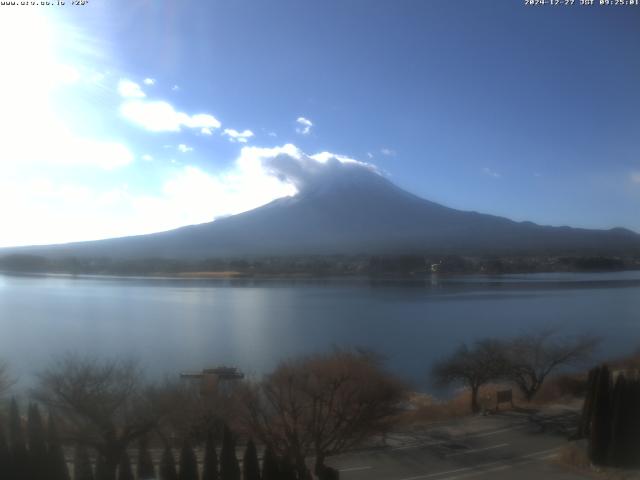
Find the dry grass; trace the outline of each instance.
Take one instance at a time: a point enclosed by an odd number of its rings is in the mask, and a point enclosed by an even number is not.
[[[520,409],[525,408],[537,409],[547,405],[574,405],[583,398],[586,385],[586,374],[559,375],[551,378],[545,383],[532,402],[528,403],[518,389],[509,384],[487,384],[480,389],[479,398],[481,412],[495,412],[497,406],[496,401],[497,391],[512,389],[514,407],[507,403],[499,404],[499,411],[508,411],[514,408]],[[469,389],[461,389],[450,399],[442,400],[427,394],[415,393],[411,395],[409,402],[412,408],[403,414],[400,422],[405,425],[418,424],[427,424],[471,415],[471,397]]]
[[[496,405],[496,394],[497,390],[513,389],[514,406],[521,408],[530,408],[535,409],[550,405],[559,405],[574,406],[582,401],[586,393],[587,383],[587,372],[578,373],[563,373],[549,377],[537,394],[532,402],[528,403],[518,389],[510,384],[491,384],[484,386],[480,389],[479,401],[482,411],[495,411]],[[406,425],[411,424],[425,424],[463,417],[471,414],[470,403],[470,392],[466,389],[462,389],[450,399],[441,400],[427,394],[414,393],[410,399],[411,409],[402,415],[401,422]],[[608,362],[611,367],[618,369],[640,369],[640,349],[636,353],[619,359],[615,359]],[[498,409],[503,410],[512,409],[509,404],[501,404]]]
[[[587,383],[587,373],[574,373],[572,374],[561,374],[548,378],[534,398],[533,405],[546,405],[551,403],[558,404],[571,403],[577,399],[582,399],[586,395]]]
[[[564,466],[595,479],[606,480],[640,480],[640,471],[636,470],[625,470],[603,467],[597,467],[592,465],[587,455],[587,445],[585,440],[580,442],[574,442],[562,448],[555,460],[555,461]]]
[[[409,403],[413,407],[402,416],[401,422],[406,425],[427,424],[471,415],[471,395],[468,389],[461,389],[451,399],[441,400],[426,394],[414,393],[410,398]],[[496,411],[496,392],[510,388],[508,385],[490,384],[481,388],[479,394],[479,401],[481,412]],[[514,405],[525,403],[514,389]],[[500,410],[508,410],[512,408],[509,404],[500,404]]]
[[[626,471],[610,469],[606,469],[598,472],[598,477],[607,480],[640,480],[640,472],[636,471]]]
[[[589,460],[584,442],[574,442],[561,448],[557,457],[556,460],[563,465],[582,470],[590,470],[592,469],[590,460]]]
[[[423,394],[413,394],[409,401],[412,408],[401,415],[398,422],[402,425],[414,425],[427,424],[464,416],[469,414],[469,405],[458,396],[446,401],[441,401],[429,395]]]

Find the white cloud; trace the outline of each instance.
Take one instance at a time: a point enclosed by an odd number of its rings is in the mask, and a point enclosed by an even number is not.
[[[397,152],[393,150],[388,148],[382,148],[380,151],[380,153],[386,156],[396,156]]]
[[[171,89],[173,91],[179,91],[180,89],[181,88],[177,85],[173,85]]]
[[[373,158],[373,154],[371,152],[367,152],[367,154],[366,154],[369,159],[372,159]]]
[[[497,179],[502,177],[503,176],[499,173],[487,167],[482,168],[482,172],[486,175]]]
[[[54,117],[43,111],[41,116],[20,118],[13,117],[6,125],[0,117],[0,129],[6,134],[3,140],[2,160],[18,169],[22,168],[27,170],[31,167],[49,165],[75,167],[95,167],[107,170],[111,170],[129,165],[134,160],[134,156],[124,143],[112,140],[78,136],[70,129],[60,122],[53,122]],[[33,132],[37,132],[37,142],[32,139]]]
[[[322,184],[328,184],[346,178],[350,178],[350,174],[365,170],[380,174],[376,167],[370,164],[359,161],[349,157],[328,152],[322,152],[312,155],[308,155],[294,145],[287,144],[280,147],[269,148],[249,147],[243,147],[239,162],[259,164],[262,169],[282,182],[292,185],[299,191]]]
[[[212,130],[210,128],[206,127],[203,127],[200,132],[201,134],[209,136],[212,135]]]
[[[347,156],[326,151],[324,151],[308,156],[312,159],[321,164],[326,164],[333,160],[337,160],[341,163],[348,164],[358,164],[362,166],[373,167],[370,165]]]
[[[295,120],[298,125],[296,128],[296,132],[303,135],[307,135],[310,133],[311,129],[314,125],[312,121],[304,117],[299,117]]]
[[[254,136],[254,134],[251,130],[245,129],[244,131],[240,132],[234,129],[224,129],[223,135],[228,136],[230,141],[234,142],[247,143],[248,139]]]
[[[206,172],[198,167],[172,162],[174,167],[166,172],[155,192],[150,193],[133,189],[120,185],[99,189],[46,179],[18,182],[14,179],[0,178],[0,204],[13,205],[13,208],[0,210],[0,221],[3,226],[3,234],[0,238],[0,246],[57,243],[150,233],[210,221],[218,217],[239,213],[262,205],[276,198],[295,194],[295,187],[276,178],[263,168],[261,160],[265,155],[288,149],[271,151],[244,150],[231,169],[216,175]]]
[[[186,116],[184,123],[185,126],[191,128],[201,128],[215,129],[220,128],[221,124],[216,118],[209,114],[196,114],[191,116]]]
[[[119,95],[125,98],[142,98],[146,97],[146,95],[138,84],[130,80],[126,79],[121,79],[118,84],[118,91]]]
[[[0,205],[11,205],[15,208],[0,210],[0,222],[3,226],[3,234],[0,238],[0,246],[43,243],[55,243],[151,233],[204,222],[256,208],[278,198],[292,195],[318,182],[331,181],[362,169],[375,171],[375,167],[348,157],[327,152],[308,155],[291,143],[271,148],[244,146],[231,168],[217,174],[211,173],[192,165],[183,165],[178,162],[164,171],[158,184],[150,191],[119,184],[102,187],[45,179],[18,182],[9,178],[0,177]]]
[[[188,146],[185,144],[179,144],[177,148],[182,153],[187,153],[193,151],[193,148]]]
[[[63,84],[72,85],[77,83],[80,81],[81,77],[80,73],[77,68],[70,65],[59,64],[51,73],[57,81]]]
[[[151,86],[155,85],[156,81],[155,79],[151,78],[145,78],[143,81],[144,84],[147,85]]]
[[[103,82],[106,76],[103,72],[94,71],[89,74],[89,80],[90,82],[95,84],[99,84]]]
[[[153,157],[149,154],[143,154],[141,158],[143,160],[148,162],[153,161]]]
[[[129,164],[133,161],[133,155],[126,146],[118,142],[108,142],[89,139],[69,139],[65,144],[60,146],[58,163],[62,163],[72,165],[94,165],[107,170],[125,166]]]
[[[174,177],[166,182],[162,189],[164,200],[167,204],[167,208],[174,210],[176,219],[175,226],[205,222],[210,221],[217,217],[231,215],[252,209],[269,202],[276,198],[294,194],[296,190],[290,185],[285,184],[277,179],[266,174],[262,168],[256,168],[247,162],[238,162],[235,168],[221,175],[213,175],[205,172],[197,167],[187,166]]]
[[[120,113],[131,122],[140,126],[151,132],[158,132],[169,131],[176,132],[180,131],[182,127],[197,129],[204,133],[204,128],[209,131],[220,128],[221,124],[216,118],[208,114],[201,114],[189,115],[185,113],[177,111],[172,105],[164,101],[151,101],[131,100],[123,103],[120,108]]]
[[[59,243],[75,240],[104,238],[134,230],[136,226],[131,224],[123,201],[113,209],[114,203],[122,195],[114,191],[94,191],[87,186],[53,181],[47,178],[37,178],[20,183],[7,181],[3,177],[0,181],[0,203],[13,202],[13,207],[0,210],[0,219],[7,228],[0,239],[0,246]],[[134,221],[145,221],[142,217]]]

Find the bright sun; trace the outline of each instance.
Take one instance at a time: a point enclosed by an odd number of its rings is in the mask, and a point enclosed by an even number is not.
[[[52,75],[57,69],[55,54],[55,40],[50,20],[36,7],[16,7],[7,14],[6,10],[0,17],[0,56],[3,62],[3,74],[0,78],[1,85],[0,96],[3,107],[0,119],[6,120],[8,116],[14,121],[19,121],[30,114],[28,110],[41,104],[48,96],[52,87]]]
[[[0,59],[3,63],[0,78],[0,131],[3,135],[0,150],[0,218],[7,231],[2,240],[5,245],[33,243],[35,239],[43,238],[43,231],[72,231],[71,227],[61,228],[59,218],[66,211],[38,203],[37,199],[49,193],[55,197],[69,191],[69,187],[54,184],[51,176],[54,172],[63,177],[65,171],[62,167],[90,165],[106,169],[126,165],[132,161],[132,154],[124,144],[81,136],[60,109],[74,111],[81,107],[74,104],[74,91],[69,89],[80,85],[92,70],[87,66],[76,63],[81,57],[68,47],[69,26],[62,24],[55,11],[33,6],[4,7],[0,20]],[[57,223],[52,217],[57,214]]]
[[[54,99],[61,90],[80,81],[80,75],[77,66],[73,64],[73,53],[64,48],[68,27],[61,25],[54,15],[47,15],[37,7],[16,7],[9,15],[0,15],[0,57],[3,61],[3,73],[0,77],[0,127],[8,140],[3,145],[0,159],[31,164],[56,164],[75,165],[89,162],[100,165],[114,164],[123,165],[131,161],[130,154],[121,146],[111,143],[96,144],[96,140],[77,137],[73,132],[73,125],[66,125],[56,110]],[[73,97],[66,95],[65,102],[73,101]],[[112,158],[121,159],[114,162]]]
[[[13,161],[27,161],[44,154],[44,151],[33,151],[45,148],[47,143],[42,136],[53,136],[58,122],[52,106],[52,94],[62,79],[61,75],[65,69],[56,57],[57,41],[53,24],[53,17],[45,15],[39,7],[16,6],[7,15],[6,10],[0,18],[0,56],[3,62],[3,73],[0,77],[0,127],[8,140],[3,146],[1,155],[4,160]]]

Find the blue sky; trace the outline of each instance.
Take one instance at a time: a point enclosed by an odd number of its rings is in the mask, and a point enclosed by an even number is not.
[[[91,0],[87,6],[4,6],[0,16],[0,51],[5,73],[0,80],[0,123],[5,139],[0,155],[0,221],[4,224],[0,246],[71,241],[151,232],[204,221],[253,208],[279,196],[295,194],[295,188],[264,169],[265,159],[284,153],[296,157],[327,152],[374,165],[395,183],[421,196],[450,206],[549,224],[605,228],[620,226],[640,230],[640,7],[524,6],[524,1],[346,0],[181,0]],[[328,154],[312,157],[321,162]]]

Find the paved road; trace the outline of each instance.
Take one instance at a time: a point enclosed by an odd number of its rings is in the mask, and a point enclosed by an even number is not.
[[[569,410],[559,410],[542,415],[512,412],[443,423],[425,430],[390,437],[385,447],[366,450],[334,458],[328,463],[341,471],[341,479],[348,480],[453,480],[470,478],[477,479],[515,479],[520,480],[547,479],[568,480],[588,478],[583,475],[562,467],[552,460],[560,448],[567,444],[567,438],[576,423],[577,412]]]

